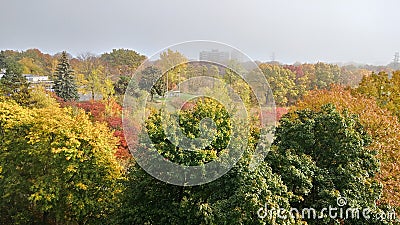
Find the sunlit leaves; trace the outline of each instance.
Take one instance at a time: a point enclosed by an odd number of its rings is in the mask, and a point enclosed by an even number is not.
[[[2,141],[0,145],[0,162],[4,179],[0,180],[1,197],[0,205],[2,212],[2,219],[11,223],[22,223],[53,220],[76,223],[96,223],[105,219],[117,202],[117,195],[121,190],[118,183],[121,178],[121,167],[114,157],[115,141],[108,129],[103,125],[96,123],[92,123],[84,112],[53,106],[37,109],[26,109],[12,103],[2,102],[0,111],[1,137]]]

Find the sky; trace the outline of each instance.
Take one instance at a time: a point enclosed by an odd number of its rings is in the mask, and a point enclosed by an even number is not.
[[[395,53],[400,51],[400,1],[396,0],[254,0],[247,1],[231,0],[157,0],[33,0],[0,0],[0,49],[25,50],[31,48],[37,48],[44,52],[52,54],[65,50],[75,56],[81,53],[90,52],[97,54],[110,51],[115,48],[129,48],[149,57],[164,48],[177,43],[193,40],[208,40],[221,42],[233,46],[246,54],[254,60],[269,61],[273,58],[278,61],[289,64],[297,62],[351,62],[386,65],[391,62]]]

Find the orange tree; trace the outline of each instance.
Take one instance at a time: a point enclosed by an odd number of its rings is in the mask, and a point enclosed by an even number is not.
[[[374,99],[368,98],[362,95],[352,94],[350,90],[337,86],[331,86],[331,90],[315,90],[311,91],[290,110],[305,109],[320,110],[322,105],[329,103],[334,104],[340,111],[346,108],[351,112],[358,115],[361,123],[365,128],[366,132],[372,137],[372,144],[367,148],[378,150],[378,157],[381,163],[381,170],[377,176],[377,180],[383,184],[383,194],[379,202],[396,206],[400,206],[400,169],[397,160],[400,156],[400,124],[396,117],[392,116],[389,111],[379,107]]]

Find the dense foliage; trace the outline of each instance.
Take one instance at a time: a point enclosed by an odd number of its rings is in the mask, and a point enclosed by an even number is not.
[[[118,205],[118,195],[121,191],[119,184],[122,174],[122,168],[114,157],[115,145],[115,140],[104,125],[91,122],[86,114],[80,110],[76,111],[66,108],[60,108],[56,105],[43,108],[31,109],[22,107],[12,102],[0,102],[0,127],[1,131],[0,156],[0,192],[1,224],[103,224],[109,220],[109,216]]]
[[[371,142],[370,136],[365,132],[356,115],[352,115],[345,111],[340,114],[333,105],[323,105],[318,113],[308,109],[291,112],[283,116],[276,131],[275,148],[267,156],[267,160],[271,165],[273,171],[279,174],[289,191],[293,193],[295,197],[291,200],[291,206],[299,210],[311,207],[319,211],[330,206],[337,206],[336,201],[338,197],[345,197],[348,202],[348,206],[358,208],[369,208],[376,211],[376,202],[380,196],[380,184],[374,180],[375,173],[379,171],[378,161],[375,157],[376,152],[366,148]],[[329,224],[340,219],[329,218],[327,213],[322,220],[308,219],[309,224]],[[364,224],[365,220],[359,223]]]
[[[295,222],[289,219],[285,221],[278,218],[266,218],[265,221],[257,216],[258,209],[266,203],[277,206],[289,208],[288,199],[290,195],[286,190],[285,186],[277,175],[273,173],[268,164],[264,162],[254,170],[250,170],[250,163],[255,143],[259,134],[258,129],[254,128],[249,134],[250,138],[249,147],[244,153],[241,159],[227,174],[215,181],[204,185],[191,187],[176,186],[164,183],[152,177],[137,165],[132,166],[129,172],[123,199],[123,205],[120,219],[122,224],[260,224],[277,222],[287,224]],[[193,151],[177,148],[167,140],[163,129],[159,112],[155,111],[146,122],[146,128],[157,150],[168,159],[177,163],[185,165],[202,165],[219,156],[219,152],[225,148],[231,136],[232,125],[229,121],[228,113],[220,104],[208,98],[197,101],[195,105],[180,112],[180,124],[183,131],[188,137],[199,137],[199,121],[203,118],[207,117],[216,121],[216,136],[209,146]]]
[[[343,207],[370,208],[372,215],[400,206],[400,168],[397,161],[400,156],[400,124],[399,120],[400,96],[400,72],[385,67],[338,65],[324,63],[285,65],[265,62],[258,65],[272,89],[266,100],[273,96],[278,107],[256,109],[257,103],[254,93],[244,79],[256,74],[252,68],[233,60],[229,61],[229,69],[220,65],[191,62],[179,52],[170,50],[163,52],[158,59],[139,67],[146,57],[133,50],[117,49],[98,55],[87,53],[74,57],[65,52],[53,55],[45,54],[35,48],[20,52],[9,50],[0,52],[0,201],[0,224],[251,224],[390,224],[394,221],[334,219],[325,214],[322,219],[279,217],[275,214],[259,214],[267,209],[278,208],[303,210],[310,206],[318,210],[329,205],[337,206],[337,197],[345,197],[348,203]],[[245,151],[238,162],[225,174],[215,181],[199,186],[177,186],[161,182],[144,171],[130,155],[138,150],[150,151],[149,144],[168,160],[181,165],[205,165],[220,158],[230,143]],[[250,124],[238,123],[239,132],[244,136],[236,139],[232,128],[235,122],[227,112],[237,104],[222,96],[219,102],[210,98],[195,98],[187,93],[194,93],[202,87],[214,87],[207,92],[223,96],[223,85],[231,86],[249,112]],[[150,94],[146,108],[146,122],[142,127],[134,115],[132,119],[135,134],[127,140],[134,139],[134,144],[128,147],[122,127],[122,99],[127,91],[133,97],[144,99]],[[251,165],[257,142],[261,147],[269,145],[259,138],[263,130],[257,121],[262,116],[275,116],[279,121],[275,132],[276,138],[264,160],[254,169]],[[193,139],[203,136],[204,117],[213,120],[215,125],[212,141],[203,146],[197,144],[194,152],[176,144],[181,140],[170,140],[163,126],[182,131],[186,138]],[[24,74],[49,76],[54,83],[55,94],[47,91],[45,87],[27,82]],[[163,103],[181,107],[177,112],[167,113],[159,109]],[[178,92],[191,99],[185,102],[167,98]],[[189,80],[195,77],[214,77],[213,81],[205,79]],[[188,84],[181,89],[180,83],[188,80]],[[146,133],[151,138],[151,144],[144,138]],[[77,101],[77,96],[86,97],[84,101]],[[133,107],[134,112],[145,110]],[[177,124],[171,123],[172,119],[177,119]],[[131,79],[137,70],[139,74]]]
[[[351,113],[359,115],[360,122],[364,127],[366,131],[372,138],[372,144],[367,148],[378,151],[377,156],[381,164],[381,170],[376,178],[383,184],[383,195],[379,202],[396,206],[400,206],[400,169],[397,160],[400,156],[400,124],[397,118],[391,115],[389,111],[380,108],[375,100],[358,94],[352,93],[352,91],[338,86],[332,86],[330,90],[317,90],[309,92],[293,109],[310,109],[316,111],[320,110],[323,105],[330,103],[334,104],[339,110],[347,109]]]

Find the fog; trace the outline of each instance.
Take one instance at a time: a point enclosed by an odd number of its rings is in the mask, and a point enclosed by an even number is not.
[[[163,48],[181,42],[192,40],[212,40],[228,44],[241,50],[255,60],[268,61],[272,59],[285,63],[304,62],[353,62],[373,64],[388,64],[396,51],[400,51],[400,31],[399,27],[400,17],[396,10],[400,8],[400,1],[392,0],[383,1],[373,0],[342,0],[332,1],[302,0],[292,1],[288,0],[230,1],[226,0],[214,1],[186,1],[182,0],[162,1],[148,0],[144,1],[124,0],[107,1],[103,0],[71,0],[67,1],[55,0],[38,0],[34,1],[14,0],[1,0],[0,5],[1,10],[0,17],[1,24],[0,49],[8,49],[23,50],[29,48],[38,48],[42,51],[53,54],[65,50],[74,55],[89,51],[98,54],[116,48],[129,48],[149,56]]]

